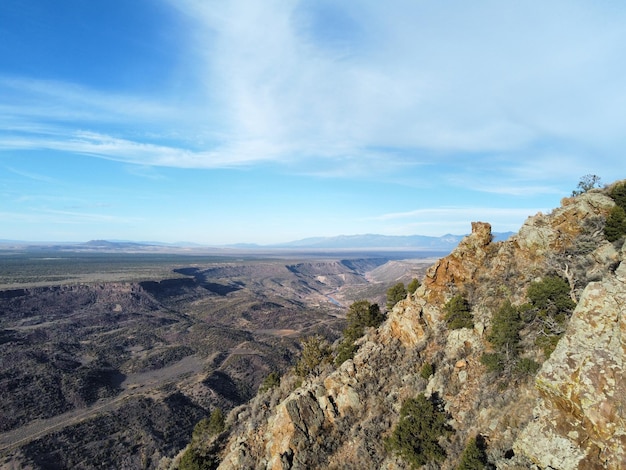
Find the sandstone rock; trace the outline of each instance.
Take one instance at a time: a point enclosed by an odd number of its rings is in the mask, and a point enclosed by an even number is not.
[[[492,240],[491,225],[483,222],[472,222],[472,233],[463,239],[450,255],[440,260],[428,269],[424,282],[424,286],[427,300],[431,303],[443,303],[445,299],[445,294],[450,284],[460,287],[472,279],[487,255],[487,250]]]

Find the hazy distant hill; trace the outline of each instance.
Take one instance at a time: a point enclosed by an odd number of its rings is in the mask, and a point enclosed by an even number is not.
[[[375,234],[366,234],[362,235],[344,235],[332,237],[322,237],[308,238],[276,245],[272,245],[272,247],[281,248],[312,248],[335,249],[364,248],[407,248],[421,250],[426,250],[449,251],[456,247],[458,244],[466,235],[458,235],[448,234],[438,237],[418,235],[402,236],[391,236]],[[495,241],[507,240],[514,232],[507,232],[505,233],[495,233],[494,236]]]
[[[148,242],[144,241],[135,242],[124,240],[91,240],[85,243],[75,242],[54,242],[50,243],[7,240],[0,240],[0,248],[19,247],[31,250],[72,251],[106,252],[123,251],[138,251],[161,252],[175,251],[192,249],[201,251],[228,248],[254,251],[260,249],[305,249],[318,250],[323,249],[340,250],[403,249],[436,252],[451,252],[466,235],[458,235],[448,234],[438,237],[420,235],[400,236],[391,236],[376,234],[365,234],[361,235],[343,235],[331,237],[314,237],[272,245],[263,245],[252,243],[242,243],[211,247],[204,245],[188,242],[166,243],[152,241]],[[500,241],[508,239],[514,232],[494,233],[494,241]]]

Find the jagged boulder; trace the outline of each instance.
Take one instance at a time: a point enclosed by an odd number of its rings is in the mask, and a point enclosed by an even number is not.
[[[543,468],[550,467],[562,469],[595,468],[621,469],[626,467],[626,404],[626,263],[622,263],[613,275],[607,276],[603,281],[588,284],[573,315],[566,333],[549,359],[544,364],[536,380],[536,386],[542,395],[538,402],[536,419],[526,428],[516,443],[518,451],[527,455]]]
[[[598,216],[606,216],[615,203],[610,197],[596,190],[585,193],[575,198],[564,198],[560,207],[556,209],[550,214],[539,213],[526,221],[519,231],[516,240],[522,249],[530,255],[541,256],[551,252],[560,252],[570,246],[572,242],[581,232],[583,228],[582,221]]]
[[[450,255],[441,259],[428,269],[423,285],[423,290],[429,303],[439,304],[445,300],[445,295],[451,285],[461,287],[466,283],[474,278],[477,271],[482,266],[488,253],[488,249],[492,241],[491,225],[484,222],[472,222],[472,233],[463,239]]]

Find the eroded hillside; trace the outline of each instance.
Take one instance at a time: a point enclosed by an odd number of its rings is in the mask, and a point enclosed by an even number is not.
[[[626,276],[623,239],[611,244],[604,235],[604,223],[615,203],[605,188],[563,200],[561,208],[529,218],[517,234],[506,241],[493,243],[489,223],[472,223],[472,231],[451,254],[432,265],[416,293],[395,306],[384,323],[358,340],[356,355],[336,368],[328,365],[307,376],[299,388],[296,376],[285,375],[281,383],[233,412],[227,421],[227,431],[211,437],[195,438],[183,459],[182,468],[200,468],[192,465],[218,466],[220,470],[249,468],[286,469],[332,468],[337,469],[411,469],[407,455],[422,443],[416,433],[402,449],[399,421],[406,422],[403,404],[423,395],[437,412],[446,413],[446,431],[419,451],[429,468],[455,469],[466,457],[465,448],[479,449],[474,467],[581,469],[626,467],[624,410],[624,353]]]
[[[186,445],[195,424],[216,408],[226,411],[254,397],[261,382],[271,371],[287,371],[297,354],[299,337],[318,333],[332,341],[338,337],[345,322],[345,310],[331,295],[343,301],[350,298],[350,288],[384,290],[395,277],[375,282],[366,279],[367,272],[386,263],[386,259],[312,260],[211,260],[207,264],[174,265],[186,258],[167,259],[168,265],[161,265],[162,256],[151,261],[147,255],[126,259],[117,254],[109,260],[106,254],[98,255],[92,272],[89,265],[94,255],[61,258],[37,254],[2,255],[6,261],[0,273],[10,287],[0,291],[0,466],[4,468],[157,468],[163,458],[172,457]],[[42,256],[41,264],[28,258]],[[53,285],[43,285],[43,278],[53,281]],[[20,258],[27,265],[20,271]],[[116,277],[116,283],[102,280]]]

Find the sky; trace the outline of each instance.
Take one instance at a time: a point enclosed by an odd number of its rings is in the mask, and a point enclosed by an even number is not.
[[[366,234],[438,236],[469,233],[472,221],[489,221],[496,232],[517,231],[527,217],[559,206],[585,174],[596,174],[607,184],[626,177],[626,4],[618,1],[581,1],[343,0],[3,0],[0,4],[0,239],[39,241],[85,241],[96,239],[200,243],[210,245],[285,242],[309,237]]]

